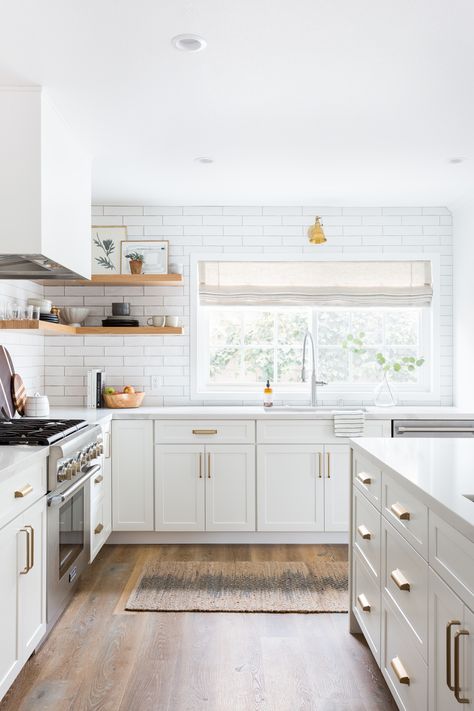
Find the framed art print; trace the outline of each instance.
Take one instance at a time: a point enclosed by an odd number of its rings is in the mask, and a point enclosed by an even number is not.
[[[127,255],[134,257],[138,256],[142,256],[142,274],[164,274],[168,273],[168,250],[169,242],[166,240],[129,240],[121,242],[121,274],[131,274],[130,261]]]
[[[120,274],[120,245],[127,237],[127,226],[92,226],[91,231],[92,255],[92,269],[91,271],[93,275],[108,274]]]

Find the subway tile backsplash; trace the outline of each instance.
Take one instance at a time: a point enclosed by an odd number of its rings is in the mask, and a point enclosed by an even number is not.
[[[440,357],[441,399],[429,405],[452,405],[452,217],[446,207],[231,206],[109,206],[95,205],[92,210],[94,224],[126,224],[129,236],[150,239],[168,239],[170,243],[170,259],[184,264],[185,283],[183,287],[71,287],[45,286],[45,293],[58,305],[85,305],[91,309],[88,325],[100,325],[103,317],[111,311],[111,301],[130,301],[132,313],[143,325],[150,314],[171,314],[181,317],[186,333],[182,336],[121,336],[45,337],[8,335],[8,346],[21,364],[30,389],[41,387],[43,374],[46,392],[55,406],[85,405],[87,369],[94,367],[105,367],[108,383],[118,387],[130,383],[147,391],[146,405],[177,405],[190,403],[190,328],[189,256],[194,253],[251,254],[273,253],[295,255],[315,252],[307,242],[306,231],[316,213],[323,216],[328,243],[318,248],[322,251],[342,255],[399,252],[408,253],[437,252],[441,259]],[[247,404],[243,401],[232,400],[227,404]]]

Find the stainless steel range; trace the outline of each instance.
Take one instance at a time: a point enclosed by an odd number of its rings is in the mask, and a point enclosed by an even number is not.
[[[48,468],[47,567],[47,618],[48,630],[52,627],[66,606],[81,573],[88,565],[90,558],[90,482],[92,477],[100,476],[102,467],[102,432],[100,426],[81,424],[76,430],[53,444],[50,448]]]
[[[98,425],[91,425],[83,420],[61,420],[26,418],[0,419],[0,445],[38,445],[49,446],[48,472],[47,563],[47,618],[48,630],[52,627],[66,606],[81,573],[88,565],[90,558],[90,479],[101,475],[102,461],[102,431]]]

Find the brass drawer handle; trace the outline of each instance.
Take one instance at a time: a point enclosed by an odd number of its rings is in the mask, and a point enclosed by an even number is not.
[[[362,593],[357,597],[357,601],[359,605],[364,612],[371,612],[371,606],[366,596]]]
[[[398,656],[392,659],[390,663],[393,670],[400,684],[410,685],[410,679],[401,661]]]
[[[410,512],[403,507],[400,503],[396,502],[396,503],[392,504],[390,508],[397,518],[401,520],[410,520]]]
[[[458,620],[451,620],[446,627],[446,684],[450,690],[454,691],[454,685],[452,684],[451,673],[451,628],[456,625],[456,626],[462,623]]]
[[[21,489],[17,490],[15,490],[14,495],[15,498],[21,498],[25,497],[33,491],[33,486],[29,484],[28,484]]]
[[[202,473],[202,453],[199,453],[199,478],[201,479],[203,478]]]
[[[410,584],[403,574],[399,569],[396,569],[391,572],[390,576],[400,590],[406,591],[410,591]]]
[[[100,523],[95,527],[94,532],[94,534],[100,534],[104,528],[103,524],[101,523]]]
[[[103,477],[102,475],[98,475],[94,480],[94,483],[97,484],[101,483],[103,481]]]
[[[211,455],[212,454],[208,453],[208,479],[211,479]]]
[[[454,694],[457,701],[462,704],[469,703],[469,699],[461,697],[460,672],[460,642],[461,636],[470,634],[467,630],[460,630],[455,633],[454,640]]]
[[[357,529],[357,530],[359,534],[362,538],[367,540],[371,540],[372,536],[371,532],[369,531],[365,525],[360,525]]]
[[[218,429],[193,429],[191,434],[198,435],[214,435],[218,433]]]
[[[327,452],[327,478],[330,479],[331,477],[331,456],[330,452]]]
[[[318,465],[319,471],[318,478],[322,478],[322,452],[318,452]]]
[[[361,483],[365,485],[369,485],[372,483],[372,479],[369,475],[364,472],[359,472],[357,475],[357,480]]]

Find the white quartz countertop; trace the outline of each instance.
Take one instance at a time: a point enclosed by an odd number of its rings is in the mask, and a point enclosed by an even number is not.
[[[299,411],[264,410],[263,406],[197,406],[175,407],[145,407],[125,409],[52,408],[50,416],[54,418],[86,419],[90,422],[100,422],[111,418],[116,419],[178,419],[182,418],[199,419],[211,419],[215,418],[224,419],[298,419],[302,420],[313,419],[327,420],[332,418],[332,410],[325,410],[316,412],[306,411]],[[400,407],[386,408],[368,407],[366,413],[366,419],[474,419],[474,411],[468,411],[452,407]]]
[[[47,457],[49,452],[49,447],[45,446],[37,446],[17,445],[15,446],[0,446],[0,472],[2,479],[22,467],[31,465],[36,460],[41,460]]]
[[[401,480],[403,484],[422,500],[427,506],[464,535],[474,542],[474,503],[463,495],[467,494],[474,495],[474,439],[460,438],[392,439],[384,438],[351,439],[351,446],[374,461],[379,466]]]

